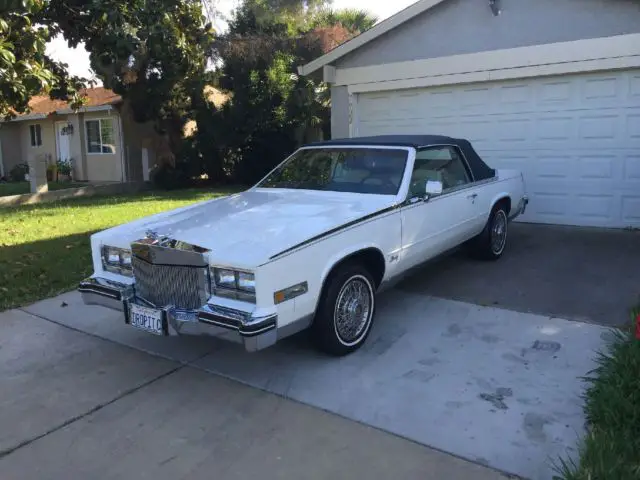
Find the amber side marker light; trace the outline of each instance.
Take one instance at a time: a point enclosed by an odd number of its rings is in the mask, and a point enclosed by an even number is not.
[[[308,291],[308,285],[306,281],[305,281],[278,291],[274,292],[274,303],[279,304],[291,299],[292,299],[305,293]]]

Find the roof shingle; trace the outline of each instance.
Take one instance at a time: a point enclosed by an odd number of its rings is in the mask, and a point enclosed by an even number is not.
[[[90,107],[116,104],[122,101],[122,97],[111,90],[103,87],[93,87],[95,88],[83,89],[79,93],[87,98],[87,103],[83,106]],[[35,114],[50,114],[58,110],[70,108],[70,104],[62,100],[55,100],[46,95],[33,96],[29,102],[30,112],[16,117]]]

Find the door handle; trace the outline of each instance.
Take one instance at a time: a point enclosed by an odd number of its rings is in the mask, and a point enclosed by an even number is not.
[[[473,194],[467,196],[468,199],[473,199],[474,201],[476,197],[477,199],[478,194],[477,193],[473,193]]]

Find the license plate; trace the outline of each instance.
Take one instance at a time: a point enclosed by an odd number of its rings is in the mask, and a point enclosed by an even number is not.
[[[129,304],[129,317],[130,325],[139,329],[158,335],[164,335],[165,331],[163,327],[163,311],[134,304]]]

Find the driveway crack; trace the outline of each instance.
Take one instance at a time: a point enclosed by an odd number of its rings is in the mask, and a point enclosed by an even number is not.
[[[125,348],[129,348],[161,358],[175,362],[176,366],[163,373],[148,380],[140,384],[125,390],[110,400],[99,404],[84,412],[68,419],[60,424],[49,429],[43,433],[23,441],[11,447],[0,450],[0,459],[4,458],[12,453],[37,441],[95,413],[134,393],[187,367],[192,363],[197,362],[211,353],[209,351],[189,361],[178,361],[172,358],[117,342],[113,340],[102,337],[56,321],[23,309],[15,309],[32,316],[47,321],[66,328]]]
[[[180,364],[170,370],[136,386],[126,390],[109,401],[99,404],[85,412],[70,418],[62,423],[50,429],[43,433],[29,439],[25,440],[18,444],[0,451],[0,459],[1,459],[19,449],[29,445],[76,422],[105,408],[121,399],[126,397],[152,384],[169,376],[186,367],[188,365]]]

